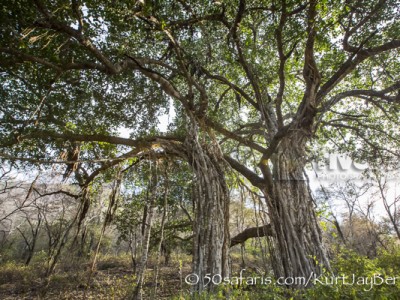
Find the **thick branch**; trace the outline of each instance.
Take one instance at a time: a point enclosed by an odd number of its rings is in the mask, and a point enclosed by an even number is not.
[[[237,30],[240,23],[244,15],[245,11],[246,3],[245,5],[245,0],[240,0],[239,3],[238,11],[236,16],[235,21],[230,30],[238,53],[238,60],[240,64],[245,72],[253,88],[257,102],[259,110],[263,113],[262,101],[262,96],[261,91],[258,80],[251,67],[248,63],[243,53],[239,37]]]
[[[352,90],[339,93],[333,97],[332,97],[330,101],[326,102],[320,110],[321,111],[325,112],[341,100],[350,97],[357,97],[361,98],[365,100],[365,97],[379,98],[388,102],[389,103],[400,103],[400,96],[399,92],[396,96],[392,96],[386,95],[400,89],[400,80],[392,85],[384,89],[380,90]]]
[[[281,107],[283,99],[283,96],[285,88],[285,74],[284,69],[287,58],[284,53],[283,43],[283,39],[282,34],[284,26],[286,22],[287,15],[286,10],[286,1],[282,1],[282,10],[279,25],[275,32],[276,40],[277,40],[277,44],[279,59],[279,88],[276,98],[275,103],[276,110],[278,123],[279,127],[283,127],[283,119]]]
[[[51,138],[75,141],[90,142],[104,142],[112,144],[139,147],[147,146],[152,143],[157,142],[161,142],[164,138],[164,140],[177,141],[183,141],[177,137],[167,136],[156,136],[152,137],[140,138],[136,139],[136,140],[118,137],[98,134],[88,135],[77,134],[71,133],[59,133],[48,131],[38,131],[21,137],[21,139],[32,138]]]
[[[247,179],[251,182],[251,184],[257,187],[262,188],[264,184],[264,182],[263,178],[259,176],[255,173],[243,165],[241,164],[236,160],[232,158],[228,155],[224,155],[224,159],[228,162],[230,166],[241,174]]]
[[[268,224],[263,226],[257,227],[253,227],[245,229],[244,231],[236,235],[235,237],[231,238],[231,242],[230,247],[232,247],[238,244],[244,243],[247,240],[251,238],[262,237],[268,236],[272,236],[272,231],[271,226],[272,225]]]
[[[228,138],[230,138],[239,142],[240,143],[260,152],[260,153],[264,153],[266,150],[265,148],[250,140],[242,137],[226,129],[220,124],[207,118],[208,119],[205,119],[206,124],[213,128],[215,130],[223,135]]]
[[[382,53],[388,51],[399,48],[400,46],[400,40],[394,40],[373,48],[365,49],[361,49],[356,53],[355,53],[348,58],[328,81],[322,86],[317,94],[317,102],[321,102],[326,95],[335,87],[351,72],[362,62],[368,58]]]
[[[44,19],[43,21],[37,21],[36,24],[38,27],[42,27],[54,30],[68,35],[74,38],[98,59],[107,69],[109,73],[115,74],[120,71],[101,51],[94,46],[91,40],[83,35],[80,31],[58,21],[47,9],[40,0],[34,0],[35,3],[40,13],[43,15]]]
[[[345,51],[354,52],[352,53],[357,52],[359,48],[353,46],[349,44],[349,38],[359,29],[363,26],[376,15],[386,2],[386,0],[380,0],[377,4],[371,11],[368,15],[359,22],[352,28],[346,28],[345,37],[344,35],[343,42],[343,48]],[[351,15],[350,18],[350,22],[352,18],[352,16]]]
[[[308,26],[307,31],[308,35],[306,43],[305,54],[305,58],[303,72],[303,76],[305,80],[306,84],[306,89],[304,97],[304,100],[308,106],[310,101],[314,101],[315,97],[316,91],[320,83],[321,77],[319,72],[317,66],[314,55],[314,46],[316,34],[316,27],[315,23],[316,15],[317,14],[316,9],[317,1],[311,1],[308,16]]]
[[[258,110],[259,108],[258,104],[254,101],[250,95],[246,93],[243,89],[239,87],[224,77],[219,75],[212,74],[206,69],[202,67],[201,69],[202,71],[208,78],[216,80],[232,88],[233,90],[239,94],[249,103],[256,109]]]

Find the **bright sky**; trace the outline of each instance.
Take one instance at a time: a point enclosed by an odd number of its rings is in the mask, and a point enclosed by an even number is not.
[[[324,166],[313,163],[313,170],[308,170],[307,175],[309,176],[311,188],[314,193],[321,188],[321,186],[329,190],[332,184],[336,184],[338,189],[342,188],[344,189],[348,181],[359,186],[371,182],[376,186],[367,191],[364,195],[360,197],[359,202],[356,206],[360,206],[365,211],[368,204],[374,201],[373,214],[377,219],[387,215],[382,199],[382,198],[376,185],[377,183],[367,179],[362,173],[365,172],[372,175],[367,164],[359,164],[355,163],[348,157],[341,156],[337,154],[331,154],[328,159],[329,163]],[[400,195],[400,170],[397,169],[390,172],[385,173],[387,191],[386,192],[386,197],[388,202],[391,203]],[[346,204],[344,200],[335,199],[333,202],[335,212],[339,216],[347,211]]]

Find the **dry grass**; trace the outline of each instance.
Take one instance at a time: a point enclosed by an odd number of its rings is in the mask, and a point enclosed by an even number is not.
[[[99,256],[97,268],[92,275],[91,283],[88,283],[88,271],[90,263],[73,259],[61,262],[52,276],[46,280],[43,275],[45,270],[36,263],[29,266],[13,263],[0,264],[0,299],[83,299],[86,293],[86,299],[125,299],[127,294],[135,288],[135,280],[128,256]],[[190,273],[190,256],[173,256],[173,258],[167,267],[160,264],[157,285],[155,283],[155,275],[156,259],[152,257],[149,261],[144,286],[144,299],[168,299],[176,295],[186,292],[188,287],[183,281],[186,275]]]

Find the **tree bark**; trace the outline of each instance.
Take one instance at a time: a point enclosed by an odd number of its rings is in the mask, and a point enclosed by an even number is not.
[[[194,171],[195,176],[194,201],[194,205],[195,217],[193,229],[194,234],[193,241],[193,256],[192,267],[193,273],[197,275],[199,280],[197,284],[193,286],[193,292],[201,292],[204,290],[213,290],[213,285],[203,281],[206,274],[210,276],[219,275],[223,278],[229,275],[229,269],[228,260],[230,240],[229,229],[229,197],[224,174],[221,164],[222,160],[222,154],[217,143],[210,142],[207,146],[200,144],[197,125],[194,122],[190,124],[189,133],[185,143],[188,154],[189,161]]]
[[[268,206],[272,232],[274,239],[273,252],[272,254],[275,276],[280,277],[303,277],[308,278],[313,274],[321,274],[323,267],[330,269],[325,249],[322,244],[322,236],[315,210],[315,205],[304,173],[305,161],[305,148],[306,138],[292,134],[282,140],[275,154],[271,158],[273,170],[272,175],[272,182],[270,181],[267,188],[263,192],[266,197]]]

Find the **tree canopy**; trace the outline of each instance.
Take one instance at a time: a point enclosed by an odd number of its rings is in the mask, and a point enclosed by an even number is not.
[[[101,148],[102,158],[113,157],[109,144],[140,148],[168,139],[177,140],[184,136],[185,110],[192,112],[219,136],[225,154],[246,162],[240,165],[229,159],[233,167],[245,174],[244,164],[253,170],[262,155],[266,160],[274,152],[279,140],[296,126],[304,127],[308,121],[314,123],[312,130],[323,145],[328,140],[344,144],[351,151],[362,149],[368,154],[371,148],[392,151],[393,147],[385,147],[383,141],[396,143],[398,133],[393,125],[398,122],[398,66],[399,28],[396,1],[360,1],[356,2],[320,1],[299,4],[295,1],[232,1],[201,3],[183,1],[131,3],[125,2],[72,1],[68,2],[15,1],[4,6],[1,13],[2,93],[2,144],[12,150],[3,149],[3,153],[35,158],[56,158],[66,140],[80,140]],[[171,99],[177,116],[169,125],[167,134],[157,131],[158,117],[169,109]],[[128,129],[131,135],[129,140],[116,138],[120,127]],[[88,145],[80,157],[95,158]],[[309,104],[309,95],[315,99]]]

